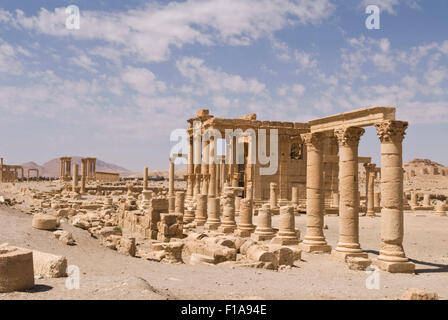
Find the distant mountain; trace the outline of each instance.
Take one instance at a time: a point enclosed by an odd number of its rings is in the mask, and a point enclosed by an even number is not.
[[[40,176],[47,177],[59,177],[60,173],[60,161],[58,157],[47,162],[41,166],[33,162],[29,162],[22,164],[26,175],[28,169],[32,168],[34,169],[38,169]],[[96,171],[102,172],[119,173],[123,176],[127,176],[133,173],[127,169],[114,164],[107,163],[101,160],[97,159],[96,164]],[[82,157],[78,156],[72,156],[72,164],[79,164],[79,168],[81,168],[81,161]]]

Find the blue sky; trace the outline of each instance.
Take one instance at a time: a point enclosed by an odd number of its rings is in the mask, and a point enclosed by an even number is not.
[[[32,160],[41,163],[55,157],[70,155],[93,156],[138,171],[147,165],[152,169],[166,168],[169,151],[174,144],[168,139],[173,129],[187,127],[186,119],[193,117],[197,109],[208,108],[212,114],[221,117],[238,117],[248,113],[257,113],[259,119],[304,122],[315,118],[373,105],[397,106],[397,118],[411,123],[404,144],[404,161],[423,156],[448,165],[448,144],[446,140],[448,125],[448,1],[388,0],[245,0],[171,1],[49,1],[2,0],[0,10],[0,153],[7,163],[21,163]],[[369,129],[361,140],[360,153],[379,162],[379,144],[374,130]],[[367,30],[365,9],[370,3],[381,7],[381,30]],[[65,7],[76,4],[81,11],[80,30],[67,30]]]

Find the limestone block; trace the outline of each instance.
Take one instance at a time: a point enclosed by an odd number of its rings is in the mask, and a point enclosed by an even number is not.
[[[32,225],[32,227],[37,229],[44,230],[53,230],[57,228],[58,224],[57,218],[56,218],[52,216],[43,214],[41,214],[33,216]]]
[[[286,246],[275,246],[275,245],[269,247],[269,251],[273,253],[277,257],[278,263],[278,265],[283,265],[292,266],[297,256],[293,251],[292,249]]]
[[[347,263],[348,268],[351,270],[365,270],[370,266],[372,262],[370,259],[361,257],[348,257],[346,261]]]
[[[121,237],[116,247],[118,252],[122,254],[134,257],[136,253],[136,249],[135,238],[131,237]]]
[[[9,246],[0,246],[0,293],[31,289],[34,285],[33,256],[33,254],[30,250]]]
[[[278,267],[278,259],[274,253],[264,250],[261,246],[257,245],[251,245],[247,250],[247,257],[252,260],[254,261],[261,262],[267,262],[272,263],[273,266]]]
[[[42,252],[34,250],[33,253],[33,259],[34,273],[41,276],[45,278],[57,278],[66,276],[67,264],[67,260],[64,256],[60,256]]]
[[[63,243],[67,245],[74,245],[75,243],[75,241],[71,233],[63,230],[58,230],[54,232],[53,233],[54,237]]]
[[[438,295],[437,293],[431,292],[425,292],[424,290],[413,288],[411,288],[406,291],[401,298],[401,300],[439,300]]]
[[[189,264],[193,265],[208,264],[214,264],[214,258],[210,256],[199,254],[193,253],[190,258]]]

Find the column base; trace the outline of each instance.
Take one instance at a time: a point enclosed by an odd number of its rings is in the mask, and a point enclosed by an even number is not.
[[[206,230],[218,230],[218,229],[220,225],[220,223],[205,223],[204,228]]]
[[[251,235],[254,231],[253,229],[251,230],[244,230],[239,229],[235,230],[234,234],[236,235],[234,236],[245,237],[250,237]]]
[[[265,241],[273,239],[275,236],[275,234],[260,234],[254,233],[250,236],[252,240],[257,241]]]
[[[411,262],[393,262],[383,261],[378,259],[374,259],[372,263],[373,265],[377,266],[380,270],[385,271],[392,273],[414,273],[415,271],[415,264]]]
[[[234,232],[236,227],[234,226],[221,226],[223,225],[219,226],[217,230],[222,233],[227,234],[232,233]]]
[[[301,242],[300,244],[299,242],[299,249],[300,249],[305,252],[310,253],[321,252],[326,253],[330,253],[332,249],[333,248],[329,245],[320,244],[322,245],[316,244],[310,244]]]
[[[299,240],[296,238],[286,238],[279,236],[277,236],[271,240],[271,244],[277,244],[286,246],[293,245],[297,245],[299,244]]]
[[[336,249],[333,249],[331,253],[332,259],[341,262],[347,262],[348,258],[356,257],[359,258],[364,258],[368,259],[368,254],[366,253],[361,252],[359,253],[354,253],[337,251]]]
[[[367,217],[377,217],[377,216],[374,211],[368,211],[366,214]]]
[[[197,226],[204,226],[206,222],[206,220],[197,220],[193,221],[195,222]]]

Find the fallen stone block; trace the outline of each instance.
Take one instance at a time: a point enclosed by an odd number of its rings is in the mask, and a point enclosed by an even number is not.
[[[37,229],[44,230],[53,230],[57,228],[58,224],[57,218],[54,217],[49,215],[48,215],[41,214],[33,216],[32,225],[32,227]]]
[[[56,239],[67,245],[74,245],[75,243],[75,241],[71,233],[63,230],[58,230],[54,232],[53,233]]]
[[[364,271],[370,266],[372,262],[370,259],[361,257],[348,257],[346,261],[347,265],[350,270],[357,270]]]
[[[9,246],[0,246],[0,293],[10,292],[29,289],[34,286],[33,256],[32,251],[25,249]]]
[[[33,261],[34,271],[35,275],[38,275],[44,278],[57,278],[66,276],[67,265],[67,261],[66,257],[62,256],[55,255],[34,250],[33,253]]]
[[[133,257],[134,257],[136,253],[136,249],[135,238],[131,237],[122,237],[118,243],[117,246],[117,250],[119,253]]]
[[[427,292],[423,290],[415,288],[411,288],[406,291],[401,298],[401,300],[438,300],[438,294],[433,292]]]

